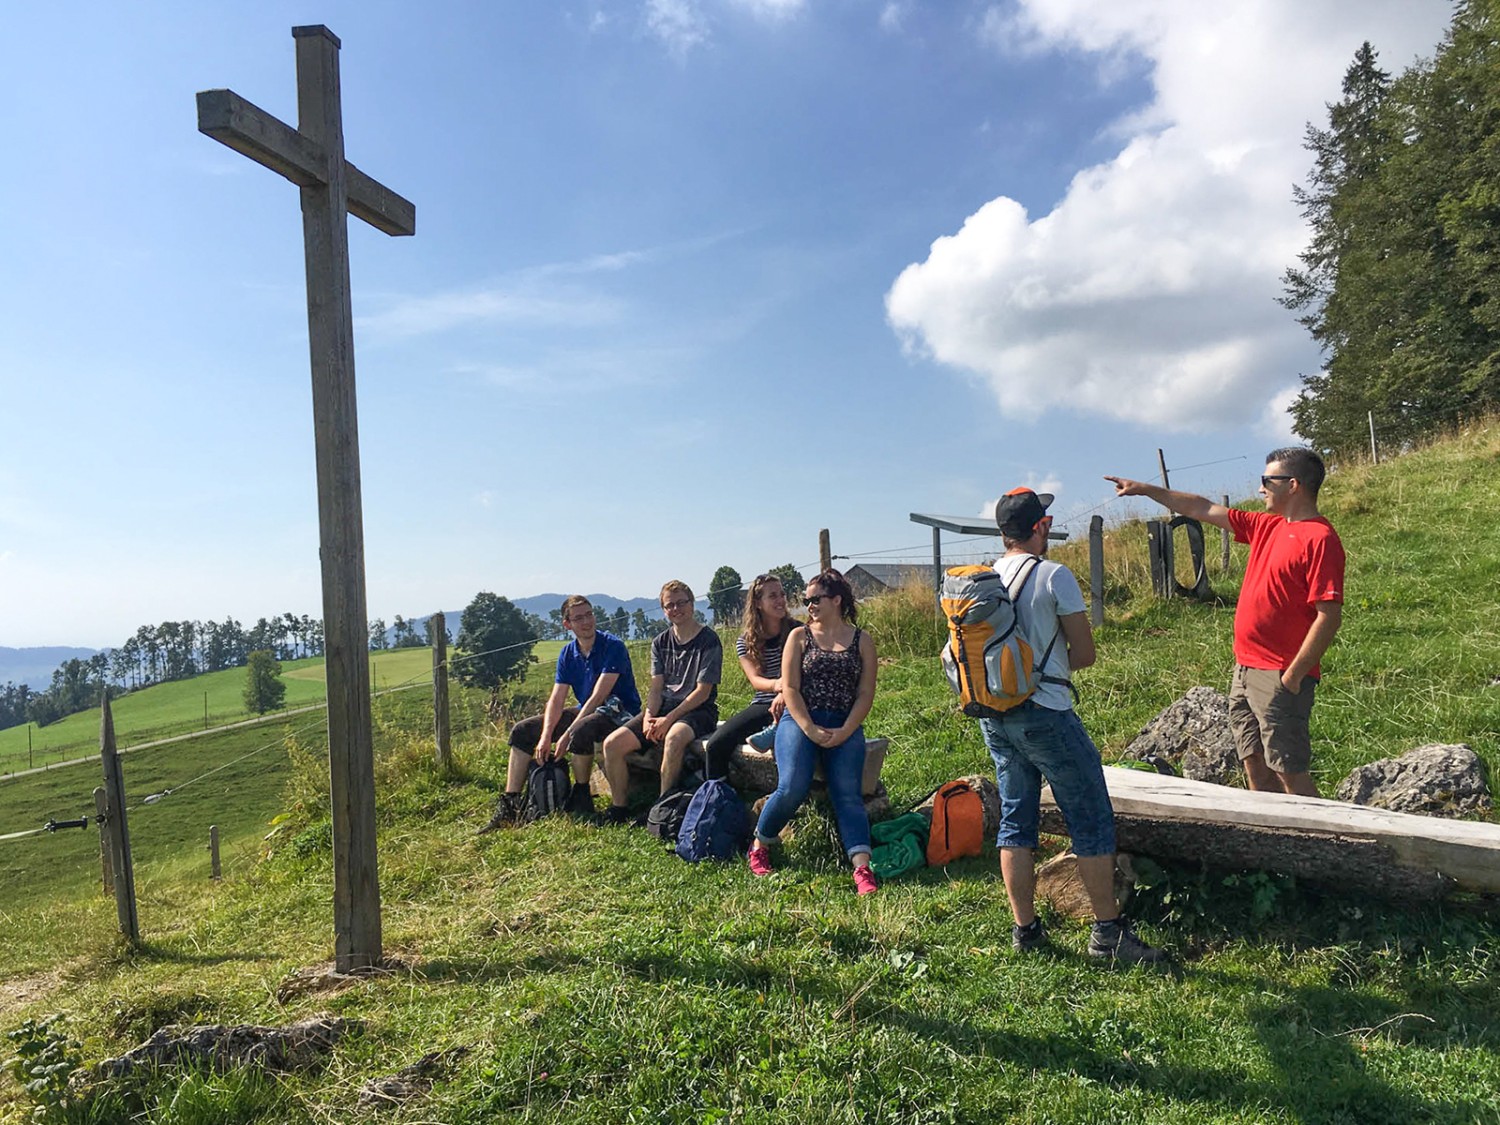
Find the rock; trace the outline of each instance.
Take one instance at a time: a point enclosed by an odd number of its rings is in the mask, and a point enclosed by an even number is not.
[[[1230,785],[1240,779],[1240,767],[1228,715],[1229,702],[1227,696],[1211,687],[1196,686],[1160,713],[1125,750],[1125,756],[1142,760],[1155,755],[1174,765],[1185,778]]]
[[[412,1064],[391,1075],[372,1079],[361,1087],[357,1101],[359,1107],[369,1109],[395,1108],[429,1092],[435,1080],[446,1077],[451,1072],[453,1064],[469,1051],[469,1047],[456,1047],[444,1052],[431,1052]]]
[[[1050,903],[1055,911],[1078,921],[1092,921],[1094,917],[1092,905],[1077,870],[1077,858],[1072,852],[1066,852],[1047,861],[1036,870],[1036,895]],[[1116,904],[1123,910],[1127,904],[1135,886],[1135,872],[1130,856],[1120,853],[1116,855],[1114,886]]]
[[[1491,803],[1482,762],[1469,746],[1462,744],[1427,744],[1395,758],[1382,759],[1356,768],[1337,786],[1336,797],[1340,800],[1396,811],[1450,817],[1487,812]]]
[[[208,1066],[220,1073],[237,1066],[257,1066],[272,1072],[286,1072],[307,1069],[322,1060],[343,1036],[361,1027],[360,1021],[326,1017],[306,1020],[284,1027],[248,1025],[199,1025],[186,1028],[172,1024],[155,1032],[145,1043],[117,1058],[103,1060],[97,1068],[102,1077],[120,1077],[141,1069],[152,1069],[175,1065]]]

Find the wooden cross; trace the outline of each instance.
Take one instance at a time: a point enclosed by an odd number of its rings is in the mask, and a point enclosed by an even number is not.
[[[341,972],[378,965],[382,958],[380,903],[377,869],[368,644],[356,399],[346,211],[390,235],[412,235],[415,228],[415,206],[358,170],[344,157],[337,37],[323,25],[295,27],[299,128],[292,128],[226,89],[197,94],[199,130],[299,185],[303,218],[319,508],[333,828],[335,941],[336,969]]]

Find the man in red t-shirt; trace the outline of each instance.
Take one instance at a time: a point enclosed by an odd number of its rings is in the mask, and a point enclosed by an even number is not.
[[[1259,491],[1267,506],[1264,513],[1230,509],[1201,496],[1110,475],[1118,496],[1146,496],[1183,515],[1233,531],[1236,540],[1251,546],[1235,620],[1235,669],[1230,696],[1230,721],[1250,789],[1318,796],[1310,771],[1311,748],[1308,724],[1320,671],[1319,662],[1341,624],[1345,557],[1338,535],[1317,509],[1317,496],[1326,472],[1321,458],[1311,449],[1292,447],[1270,452]]]

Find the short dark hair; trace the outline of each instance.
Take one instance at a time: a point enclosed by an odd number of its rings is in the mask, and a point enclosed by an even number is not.
[[[1266,455],[1266,463],[1279,462],[1284,465],[1288,473],[1316,498],[1326,475],[1325,465],[1320,455],[1309,447],[1283,447],[1272,451]]]

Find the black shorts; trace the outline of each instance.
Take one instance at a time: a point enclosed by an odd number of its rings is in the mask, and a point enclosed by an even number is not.
[[[682,716],[674,722],[673,726],[682,723],[688,724],[692,730],[694,738],[701,739],[712,733],[718,725],[718,710],[716,704],[705,704]],[[631,731],[643,747],[655,744],[648,742],[643,733],[644,714],[633,717],[623,728]]]
[[[597,711],[579,721],[570,744],[570,753],[588,756],[596,754],[598,745],[619,726],[611,716]],[[535,755],[542,729],[543,715],[534,715],[518,722],[512,729],[509,742],[512,748],[528,755]],[[572,726],[577,718],[579,708],[566,707],[553,733],[554,741]]]

